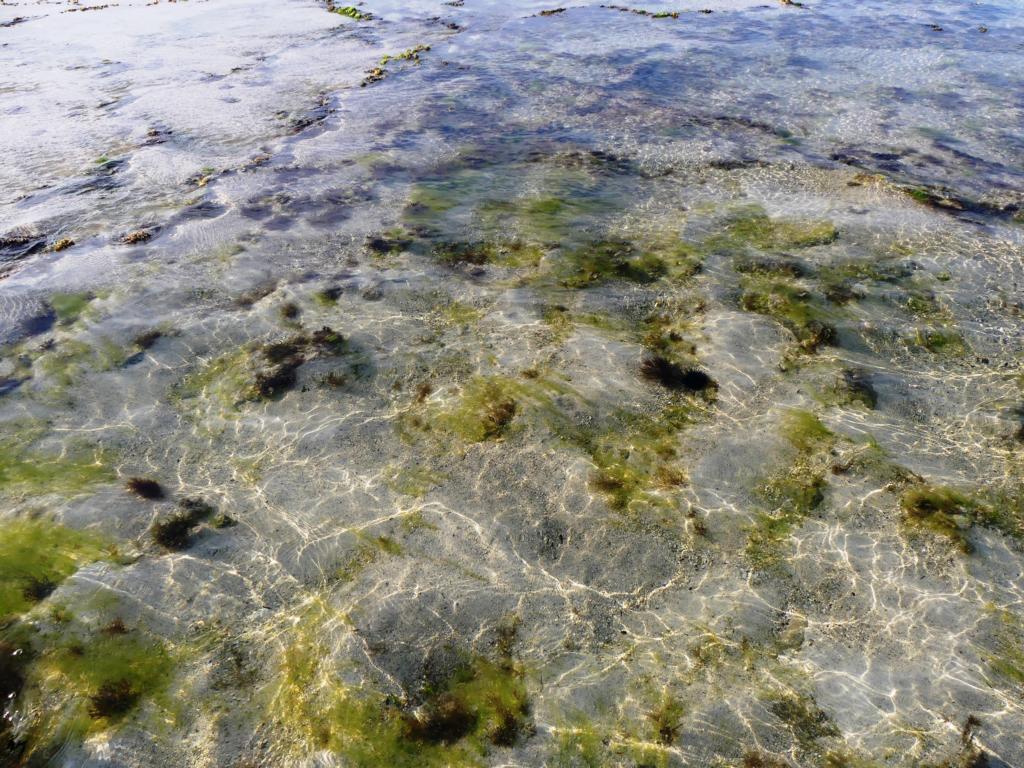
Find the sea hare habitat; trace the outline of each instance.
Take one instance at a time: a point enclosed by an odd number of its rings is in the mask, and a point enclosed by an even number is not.
[[[1024,18],[1018,1],[888,0],[543,5],[452,0],[122,2],[0,4],[0,152],[0,766],[460,768],[999,768],[1024,765],[1024,333],[1024,102]]]

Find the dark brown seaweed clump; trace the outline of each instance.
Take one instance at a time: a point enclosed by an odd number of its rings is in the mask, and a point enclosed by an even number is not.
[[[190,545],[192,532],[202,521],[214,513],[214,507],[199,499],[189,498],[180,502],[178,511],[168,517],[159,520],[154,523],[151,534],[155,542],[167,550],[176,551],[184,549]]]
[[[844,370],[843,375],[843,382],[852,400],[858,400],[872,410],[877,406],[878,395],[871,381],[870,374],[862,370]]]
[[[655,355],[644,358],[641,363],[640,370],[642,376],[669,389],[686,391],[694,393],[717,389],[717,383],[706,373],[698,369],[690,368],[684,369],[663,357]]]
[[[32,603],[40,602],[48,597],[57,588],[57,583],[45,578],[29,577],[22,591],[25,598]]]
[[[139,698],[139,692],[135,690],[129,681],[124,679],[103,683],[95,693],[89,697],[89,712],[92,717],[97,719],[102,718],[115,719],[127,713]]]
[[[163,336],[160,330],[153,330],[145,331],[137,335],[133,340],[134,345],[143,350],[148,349],[153,346],[153,344]]]
[[[446,693],[436,698],[415,715],[408,716],[405,721],[406,737],[412,740],[434,744],[453,744],[469,734],[476,726],[477,716],[464,702],[454,695]]]
[[[496,721],[488,731],[487,735],[490,742],[496,746],[510,747],[514,745],[523,729],[522,716],[499,702],[496,708],[495,716]]]
[[[163,489],[157,481],[151,479],[136,477],[131,477],[126,483],[126,489],[144,499],[151,500],[157,500],[163,498],[165,494]]]
[[[517,409],[517,402],[510,397],[501,397],[485,405],[482,420],[485,438],[497,437],[503,434],[516,415]]]

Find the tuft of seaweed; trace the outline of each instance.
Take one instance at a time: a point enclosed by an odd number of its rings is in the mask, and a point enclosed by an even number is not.
[[[169,516],[159,519],[152,526],[151,534],[154,541],[159,545],[167,550],[174,551],[185,549],[190,545],[193,531],[203,521],[215,513],[214,507],[201,499],[187,498],[179,502],[178,509]]]
[[[705,372],[694,368],[683,368],[667,359],[658,355],[651,355],[646,357],[641,361],[640,370],[642,376],[672,390],[680,390],[692,393],[703,393],[714,392],[718,387],[717,383]]]
[[[156,481],[152,479],[139,477],[131,477],[126,481],[125,486],[126,489],[140,498],[148,500],[158,500],[164,498],[165,494],[163,487]]]

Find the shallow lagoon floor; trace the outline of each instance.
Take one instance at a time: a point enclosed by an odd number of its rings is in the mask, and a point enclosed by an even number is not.
[[[1024,55],[1019,2],[764,3],[729,0],[615,6],[420,0],[333,7],[305,0],[110,4],[8,3],[0,6],[0,573],[0,766],[561,766],[774,766],[972,768],[1024,765],[1024,333]]]

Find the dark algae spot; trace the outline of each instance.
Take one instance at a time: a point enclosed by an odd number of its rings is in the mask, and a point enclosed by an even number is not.
[[[143,499],[150,500],[158,500],[164,498],[165,494],[164,490],[160,484],[156,481],[148,478],[136,477],[132,477],[127,480],[125,485],[126,489]]]
[[[640,371],[644,378],[657,383],[669,389],[686,391],[693,393],[701,393],[717,390],[717,384],[706,372],[693,368],[684,368],[660,356],[654,355],[643,358],[640,367]]]
[[[918,486],[907,490],[900,499],[900,505],[908,523],[914,527],[927,529],[946,537],[965,553],[973,552],[973,546],[966,535],[974,521],[978,505],[972,498],[950,488],[926,486]]]
[[[115,719],[123,716],[132,708],[139,698],[139,692],[133,688],[131,681],[124,679],[119,679],[102,683],[96,692],[89,696],[89,713],[94,718],[100,718]]]
[[[200,523],[210,517],[215,513],[214,507],[202,500],[193,498],[185,498],[179,504],[179,508],[172,514],[155,522],[151,532],[154,541],[163,548],[172,551],[182,550],[190,545],[193,532]]]

